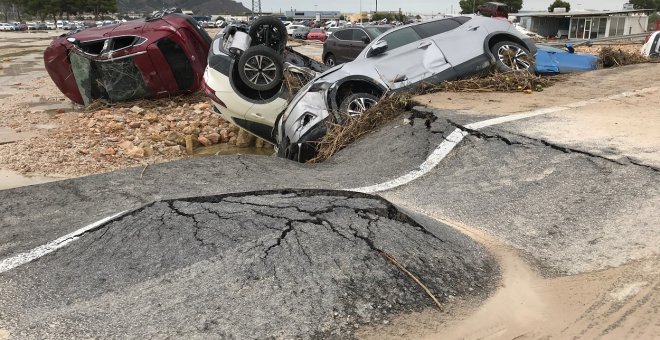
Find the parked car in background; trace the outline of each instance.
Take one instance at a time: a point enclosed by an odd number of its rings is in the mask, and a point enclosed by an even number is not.
[[[354,61],[333,67],[304,86],[290,102],[278,122],[275,133],[278,144],[278,156],[304,162],[315,156],[317,142],[325,133],[327,119],[340,124],[346,121],[348,116],[359,115],[377,103],[384,94],[417,89],[420,83],[436,84],[468,75],[493,66],[502,71],[530,70],[536,50],[534,42],[520,32],[508,21],[478,16],[472,17],[463,16],[436,20],[394,28],[374,39],[358,56]]]
[[[293,36],[295,31],[300,28],[305,27],[304,25],[296,24],[291,24],[287,26],[286,25],[287,33],[289,36]]]
[[[47,24],[44,22],[36,22],[35,25],[35,29],[38,30],[47,30],[48,28]]]
[[[307,40],[318,40],[322,42],[324,42],[327,38],[327,36],[324,29],[320,28],[315,28],[310,30],[310,31],[307,35]]]
[[[338,30],[342,29],[340,28],[342,27],[331,27],[327,29],[326,30],[326,34],[328,37],[329,38],[332,34]]]
[[[660,31],[654,31],[649,34],[646,38],[645,42],[641,49],[641,54],[647,57],[660,58]]]
[[[54,40],[44,52],[45,67],[53,81],[63,93],[75,103],[86,105],[92,101],[100,99],[110,102],[115,102],[147,97],[156,98],[194,92],[199,89],[205,66],[211,38],[192,17],[170,12],[160,12],[148,19],[135,20],[115,25],[92,28],[71,34],[64,35]]]
[[[36,23],[34,22],[28,22],[26,23],[28,30],[34,30],[38,29],[36,27]]]
[[[333,66],[354,60],[370,42],[381,34],[391,29],[391,26],[367,26],[365,27],[350,27],[337,30],[324,42],[322,55],[324,63],[329,66]]]
[[[491,17],[499,17],[508,18],[509,10],[507,5],[502,3],[496,2],[488,2],[478,6],[477,10],[477,14],[484,16]]]
[[[311,30],[311,28],[304,26],[296,29],[293,34],[293,38],[297,39],[301,39],[305,40]]]
[[[55,23],[51,22],[45,22],[46,26],[48,30],[55,30],[56,28],[56,27]]]
[[[27,24],[18,22],[14,22],[10,23],[14,26],[14,30],[17,31],[24,31],[28,30]]]
[[[6,23],[0,23],[0,30],[5,31],[12,31],[16,30],[14,26],[12,24]]]

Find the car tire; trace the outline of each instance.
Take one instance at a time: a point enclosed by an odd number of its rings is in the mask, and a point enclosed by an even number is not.
[[[325,60],[324,59],[324,64],[327,66],[332,67],[336,66],[336,58],[332,53],[328,53],[330,54],[327,54]]]
[[[495,44],[491,49],[491,51],[496,60],[495,65],[498,70],[502,72],[523,71],[528,71],[533,72],[533,60],[529,50],[517,43],[509,41],[502,41]]]
[[[370,108],[378,103],[379,99],[378,97],[371,93],[356,93],[348,96],[343,99],[340,105],[340,113],[347,113],[349,116],[354,117],[358,116],[366,111]]]
[[[242,54],[239,60],[238,70],[241,80],[251,89],[259,91],[267,91],[272,89],[281,84],[283,77],[283,63],[279,54],[270,48],[264,45],[252,46]]]
[[[250,26],[249,35],[252,39],[252,45],[266,45],[279,53],[283,53],[287,43],[288,36],[285,25],[279,19],[272,17],[262,17],[258,19]]]

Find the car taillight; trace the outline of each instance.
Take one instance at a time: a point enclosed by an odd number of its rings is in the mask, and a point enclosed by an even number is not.
[[[226,108],[227,108],[226,104],[221,100],[218,98],[214,90],[208,85],[204,79],[202,79],[201,83],[201,87],[205,95],[209,98],[214,102]]]

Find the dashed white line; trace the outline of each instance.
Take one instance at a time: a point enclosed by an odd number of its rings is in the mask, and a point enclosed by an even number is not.
[[[435,168],[469,133],[456,128],[427,158],[417,169],[395,179],[375,185],[344,190],[368,193],[375,193],[393,189],[411,182],[425,175]],[[6,259],[0,262],[0,273],[5,272],[41,257],[65,246],[76,240],[84,233],[100,226],[109,221],[128,212],[124,211],[115,215],[107,217],[46,244]],[[646,93],[657,92],[660,88],[653,87],[600,98],[582,101],[570,104],[537,110],[491,119],[466,125],[465,127],[472,130],[476,130],[486,127],[536,116],[564,111],[569,109],[582,107],[593,104]]]
[[[22,253],[6,259],[0,262],[0,273],[5,272],[41,257],[63,247],[76,240],[84,233],[100,226],[109,221],[126,213],[128,211],[123,211],[123,212],[110,216],[86,226],[71,233],[61,237],[44,245],[35,248],[27,252]]]

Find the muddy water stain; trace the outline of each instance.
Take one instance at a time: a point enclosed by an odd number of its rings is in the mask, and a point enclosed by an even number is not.
[[[31,177],[25,176],[17,172],[9,170],[4,169],[0,169],[0,190],[3,190],[20,187],[45,183],[65,179],[64,177],[58,177],[36,176]]]
[[[274,150],[270,147],[261,148],[253,147],[237,147],[233,145],[223,144],[212,145],[214,146],[202,147],[194,150],[194,157],[199,157],[219,155],[234,155],[238,154],[251,155],[256,155],[271,156],[275,154]]]

